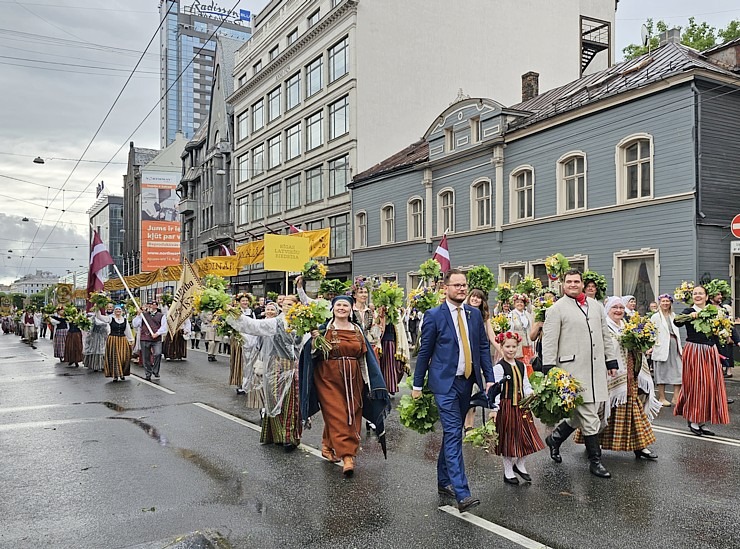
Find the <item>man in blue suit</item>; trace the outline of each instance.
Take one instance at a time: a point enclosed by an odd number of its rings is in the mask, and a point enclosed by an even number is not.
[[[414,374],[412,398],[420,397],[425,377],[428,372],[428,387],[434,395],[439,411],[443,432],[443,444],[439,455],[437,468],[439,493],[457,498],[459,512],[465,512],[481,502],[471,496],[465,472],[462,451],[463,421],[469,407],[473,384],[484,387],[483,377],[486,391],[493,385],[494,376],[489,344],[482,317],[478,309],[463,304],[467,291],[466,276],[461,270],[451,269],[445,273],[446,300],[442,305],[427,312],[422,320],[421,342]]]

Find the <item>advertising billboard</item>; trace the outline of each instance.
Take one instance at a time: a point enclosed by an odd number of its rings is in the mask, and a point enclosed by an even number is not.
[[[141,180],[141,268],[143,272],[150,272],[166,266],[180,264],[180,234],[181,228],[177,206],[179,200],[175,192],[180,178],[179,172],[168,172],[142,171]]]

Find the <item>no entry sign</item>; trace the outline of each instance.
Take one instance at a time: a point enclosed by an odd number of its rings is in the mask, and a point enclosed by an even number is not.
[[[732,219],[730,228],[732,233],[736,238],[740,238],[740,214],[738,214]]]

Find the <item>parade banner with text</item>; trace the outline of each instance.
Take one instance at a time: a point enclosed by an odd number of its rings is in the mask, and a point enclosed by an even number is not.
[[[151,272],[166,266],[180,264],[180,225],[177,207],[178,198],[175,191],[180,177],[179,172],[142,171],[141,180],[141,253],[142,271]]]
[[[271,234],[264,235],[264,265],[266,270],[273,271],[283,271],[288,272],[297,271],[301,271],[304,265],[310,258],[310,243],[309,239],[303,238],[296,238],[292,235],[287,236]]]
[[[168,329],[170,336],[174,339],[175,334],[189,317],[193,309],[193,300],[196,292],[202,288],[201,282],[190,263],[185,260],[182,270],[182,275],[180,279],[179,286],[168,312],[167,319]]]

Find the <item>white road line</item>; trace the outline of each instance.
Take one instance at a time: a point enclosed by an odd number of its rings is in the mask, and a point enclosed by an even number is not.
[[[698,436],[688,432],[685,432],[670,428],[663,427],[652,425],[653,431],[664,434],[688,438],[698,441],[714,443],[740,447],[740,440],[715,436]]]
[[[106,418],[78,418],[76,419],[67,419],[47,420],[0,425],[0,432],[16,430],[28,428],[45,428],[43,429],[51,428],[55,430],[58,426],[63,425],[100,421]]]
[[[0,413],[8,413],[21,412],[53,408],[70,406],[70,404],[48,404],[46,405],[42,405],[26,406],[18,407],[0,408]]]
[[[168,394],[173,395],[177,393],[168,389],[150,381],[148,381],[137,374],[131,374],[131,377],[135,377],[140,382],[157,389]]]
[[[457,518],[461,519],[495,534],[528,549],[550,549],[549,547],[541,543],[526,537],[516,532],[467,512],[461,513],[454,507],[449,505],[439,506],[439,510],[443,511]]]
[[[259,426],[223,411],[202,403],[196,402],[194,405],[198,407],[211,412],[224,418],[239,424],[255,431],[261,432],[261,428]],[[323,460],[326,460],[318,449],[301,444],[297,448],[309,453]],[[341,462],[335,464],[341,467]]]

